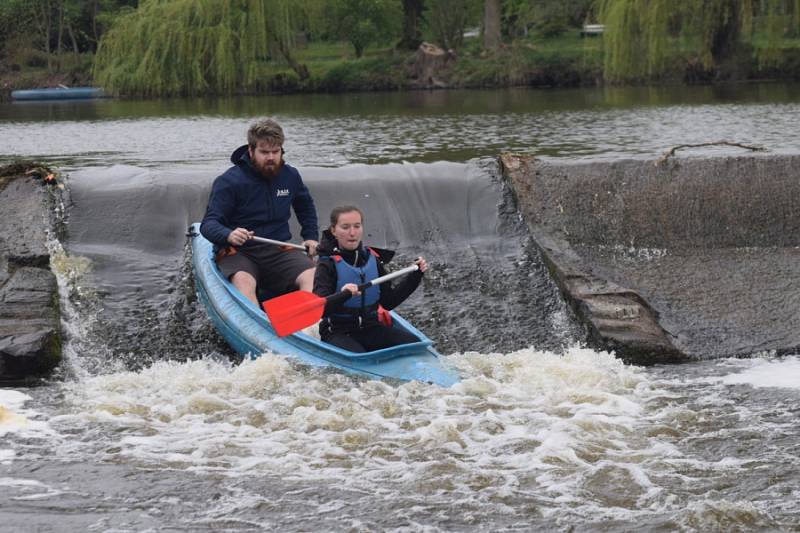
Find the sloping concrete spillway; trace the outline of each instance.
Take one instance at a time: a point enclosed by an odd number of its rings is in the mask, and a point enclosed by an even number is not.
[[[762,352],[795,353],[800,345],[800,155],[671,159],[664,161],[627,160],[610,162],[557,163],[540,161],[530,156],[506,155],[500,157],[503,173],[515,193],[518,204],[558,286],[588,330],[590,342],[598,348],[615,350],[620,357],[643,364],[751,354]]]

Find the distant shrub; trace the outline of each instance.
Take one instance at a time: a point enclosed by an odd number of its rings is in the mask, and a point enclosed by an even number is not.
[[[336,92],[351,90],[371,90],[396,89],[405,85],[406,81],[402,58],[396,57],[380,57],[351,61],[342,61],[326,72],[320,79],[318,88],[325,91]]]

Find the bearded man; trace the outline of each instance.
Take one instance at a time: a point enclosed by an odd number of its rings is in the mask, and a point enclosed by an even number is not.
[[[201,233],[218,248],[217,263],[223,274],[249,299],[258,305],[257,289],[263,289],[276,296],[297,289],[312,292],[315,267],[311,256],[315,255],[319,231],[315,204],[297,169],[285,163],[283,157],[284,133],[279,124],[272,119],[262,119],[248,129],[248,143],[233,152],[231,160],[234,165],[214,180],[205,215],[200,228]],[[291,239],[289,224],[292,209],[301,227],[301,236],[308,252],[252,241],[253,236],[286,242]]]

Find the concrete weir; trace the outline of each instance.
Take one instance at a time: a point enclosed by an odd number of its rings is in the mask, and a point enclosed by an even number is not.
[[[44,180],[51,175],[49,170],[24,163],[0,168],[0,262],[0,383],[6,383],[26,381],[47,375],[61,360],[61,335],[58,291],[56,279],[49,266],[50,255],[46,245],[48,232],[54,225],[53,207],[61,194],[56,183],[44,184]]]
[[[800,155],[768,155],[733,157],[676,158],[656,161],[626,160],[607,162],[544,162],[531,156],[507,154],[500,157],[503,174],[515,194],[519,208],[560,290],[587,328],[590,343],[596,348],[614,350],[621,358],[639,364],[667,363],[706,358],[747,355],[763,352],[798,353],[800,339]]]

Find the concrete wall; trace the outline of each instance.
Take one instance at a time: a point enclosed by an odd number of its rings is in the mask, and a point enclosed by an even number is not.
[[[50,270],[50,255],[46,245],[49,231],[53,231],[55,199],[61,194],[57,184],[45,185],[40,178],[45,176],[23,175],[5,176],[0,183],[0,384],[27,381],[47,375],[60,361],[62,348],[58,291],[55,275]]]
[[[501,159],[504,175],[515,192],[518,206],[548,262],[553,277],[590,332],[590,341],[600,348],[614,349],[620,356],[641,363],[681,361],[687,359],[747,354],[767,350],[792,353],[800,344],[800,283],[800,251],[800,155],[672,159],[662,162],[635,160],[575,163],[543,162],[528,156],[503,155]]]

